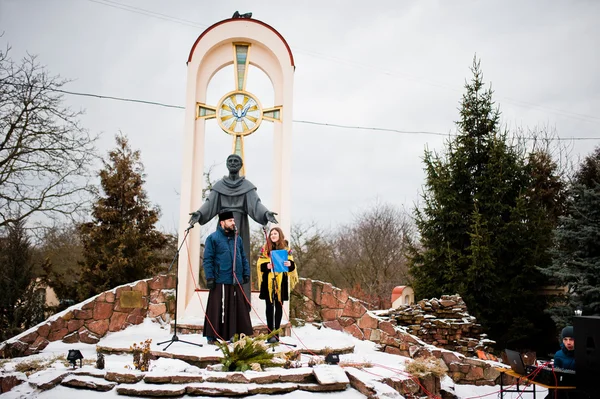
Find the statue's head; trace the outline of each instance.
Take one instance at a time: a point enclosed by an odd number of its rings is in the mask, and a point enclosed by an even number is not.
[[[235,154],[232,154],[227,157],[226,163],[227,169],[228,169],[230,173],[236,173],[240,171],[243,165],[243,163],[242,159],[239,155]]]

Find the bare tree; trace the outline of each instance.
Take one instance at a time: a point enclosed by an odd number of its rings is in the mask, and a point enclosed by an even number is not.
[[[298,267],[298,272],[300,276],[318,280],[330,282],[335,285],[339,281],[339,272],[333,258],[334,253],[331,241],[326,232],[313,222],[309,224],[296,224],[291,227],[290,247],[292,250],[295,262]]]
[[[337,275],[336,280],[341,279],[337,286],[349,288],[355,291],[355,295],[360,297],[361,293],[366,295],[363,299],[378,307],[389,306],[393,287],[409,283],[407,254],[408,250],[408,242],[414,235],[414,227],[412,221],[406,213],[390,205],[377,203],[373,208],[356,216],[353,224],[342,227],[336,235],[333,244]]]
[[[62,88],[67,82],[58,76],[51,76],[36,60],[36,56],[28,55],[19,62],[13,61],[9,55],[10,47],[0,51],[0,227],[15,223],[37,213],[49,215],[71,215],[88,200],[87,192],[92,188],[88,183],[89,167],[95,156],[94,143],[96,139],[80,126],[78,119],[80,112],[75,112],[63,105]]]

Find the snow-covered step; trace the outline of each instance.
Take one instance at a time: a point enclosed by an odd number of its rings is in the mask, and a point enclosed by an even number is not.
[[[85,389],[104,392],[112,390],[117,384],[114,382],[106,381],[105,379],[101,378],[83,375],[69,375],[62,380],[61,385],[73,388]]]

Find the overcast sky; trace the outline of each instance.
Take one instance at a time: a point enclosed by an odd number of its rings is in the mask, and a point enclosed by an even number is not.
[[[278,30],[290,45],[295,59],[292,179],[292,223],[313,221],[326,228],[350,221],[353,215],[369,208],[376,200],[412,209],[425,182],[422,160],[424,149],[443,150],[444,136],[340,128],[302,123],[309,122],[448,134],[454,133],[463,86],[475,53],[480,58],[485,81],[492,84],[504,123],[511,129],[549,127],[561,137],[594,137],[598,139],[571,141],[572,157],[585,156],[600,143],[600,57],[598,49],[600,10],[599,1],[456,0],[452,1],[323,1],[85,0],[0,0],[0,46],[11,45],[14,60],[30,52],[53,73],[73,80],[65,90],[179,105],[184,105],[187,56],[197,37],[209,26],[232,15],[234,11],[247,12]],[[98,146],[104,156],[113,145],[118,130],[128,135],[132,148],[140,150],[147,177],[146,187],[150,201],[162,208],[161,228],[173,233],[178,225],[184,110],[70,95],[64,99],[73,109],[85,109],[82,125],[101,136]],[[258,192],[267,208],[271,203],[272,130],[266,121],[257,132],[246,138],[246,177],[258,187]],[[207,121],[206,168],[214,164],[214,179],[226,174],[224,161],[231,148],[231,137],[222,132],[214,119]],[[247,89],[258,96],[265,107],[273,106],[273,90],[267,77],[255,67],[250,69]],[[215,106],[220,96],[233,89],[233,71],[230,66],[217,74],[209,87],[208,102]]]

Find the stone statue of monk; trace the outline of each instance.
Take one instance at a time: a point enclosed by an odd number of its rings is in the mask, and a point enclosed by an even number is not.
[[[239,155],[233,154],[228,156],[226,163],[229,174],[214,184],[204,204],[196,211],[192,213],[189,222],[191,228],[197,223],[203,225],[207,223],[215,216],[224,211],[232,211],[239,234],[242,239],[246,258],[250,260],[250,233],[248,216],[258,223],[264,226],[269,222],[278,223],[275,217],[276,213],[270,211],[262,204],[257,192],[257,188],[243,176],[238,175],[244,163]],[[250,283],[244,288],[249,290]]]

